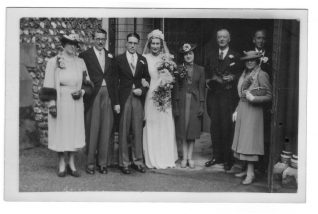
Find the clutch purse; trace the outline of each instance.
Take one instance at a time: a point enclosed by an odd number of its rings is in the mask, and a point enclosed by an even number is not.
[[[39,93],[39,97],[42,102],[47,102],[52,100],[56,100],[57,98],[57,93],[55,88],[50,88],[45,87],[41,88]]]
[[[261,87],[257,87],[252,89],[251,88],[250,93],[254,96],[265,96],[267,92],[266,89],[267,88]]]

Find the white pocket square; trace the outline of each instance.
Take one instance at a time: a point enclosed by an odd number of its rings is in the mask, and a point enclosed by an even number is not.
[[[113,55],[109,53],[108,56],[109,58],[113,58]]]
[[[235,64],[235,62],[234,62],[230,64],[230,66],[234,66]]]

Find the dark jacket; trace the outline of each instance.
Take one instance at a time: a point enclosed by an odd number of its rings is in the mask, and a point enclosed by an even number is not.
[[[238,54],[230,48],[227,53],[223,60],[219,60],[219,49],[214,50],[209,56],[208,54],[207,63],[205,67],[206,69],[206,79],[208,80],[216,77],[217,78],[222,79],[222,77],[228,75],[232,75],[233,77],[233,81],[220,83],[218,81],[214,80],[208,81],[208,87],[211,89],[207,91],[209,92],[207,93],[213,93],[217,92],[221,90],[236,90],[237,82],[243,69],[242,64],[240,60],[239,54]]]
[[[85,111],[87,111],[91,106],[92,105],[95,98],[100,89],[103,80],[105,79],[109,96],[113,106],[114,104],[115,96],[115,92],[111,75],[112,75],[113,63],[113,56],[105,49],[104,48],[105,54],[105,65],[104,72],[103,72],[96,55],[93,48],[91,48],[79,54],[80,59],[82,57],[85,62],[90,80],[94,83],[94,88],[92,92],[91,96],[87,96],[84,100],[85,106]]]
[[[200,137],[201,131],[201,123],[202,117],[199,117],[200,105],[202,108],[205,101],[205,72],[203,67],[195,64],[193,64],[193,72],[191,82],[191,84],[189,84],[186,78],[180,80],[176,80],[176,83],[174,87],[174,100],[177,101],[178,115],[175,119],[176,135],[177,139],[183,140],[187,139],[188,140],[193,140]],[[190,93],[192,95],[190,105],[189,122],[187,130],[185,126],[186,102],[186,93]],[[178,67],[179,70],[182,65]]]
[[[135,75],[133,75],[126,56],[126,52],[116,57],[114,66],[113,75],[113,81],[115,92],[115,100],[114,104],[119,105],[123,108],[127,99],[131,93],[134,85],[135,89],[139,88],[142,90],[142,94],[141,98],[143,102],[145,97],[147,90],[148,92],[148,87],[143,87],[141,81],[143,77],[150,85],[150,78],[148,70],[148,65],[145,57],[144,57],[137,53],[138,58],[136,66]]]

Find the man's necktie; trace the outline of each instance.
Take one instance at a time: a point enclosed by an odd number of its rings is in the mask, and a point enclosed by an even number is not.
[[[223,60],[223,51],[220,51],[219,56],[219,60]]]
[[[99,58],[98,56],[99,63],[101,67],[103,72],[104,72],[103,64],[102,55],[102,51],[99,51]]]
[[[135,58],[133,54],[131,54],[131,60],[130,65],[134,76],[135,70],[135,64],[134,66],[135,59],[133,58]]]

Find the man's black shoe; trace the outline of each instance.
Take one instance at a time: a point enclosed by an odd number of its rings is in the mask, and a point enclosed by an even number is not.
[[[99,173],[103,174],[107,174],[108,172],[107,167],[103,166],[98,166],[98,169]]]
[[[129,168],[127,167],[122,167],[121,170],[124,174],[131,174],[131,172]]]
[[[222,162],[218,161],[214,158],[212,158],[212,159],[206,162],[205,165],[207,167],[209,167],[213,165],[221,163]]]
[[[227,171],[231,170],[231,169],[233,165],[234,164],[228,163],[224,163],[224,170]]]
[[[93,168],[87,167],[86,169],[86,173],[89,174],[93,175],[94,173],[95,175],[95,169]]]
[[[145,173],[146,171],[144,167],[140,165],[132,165],[131,167],[137,171],[142,172],[140,173]]]

